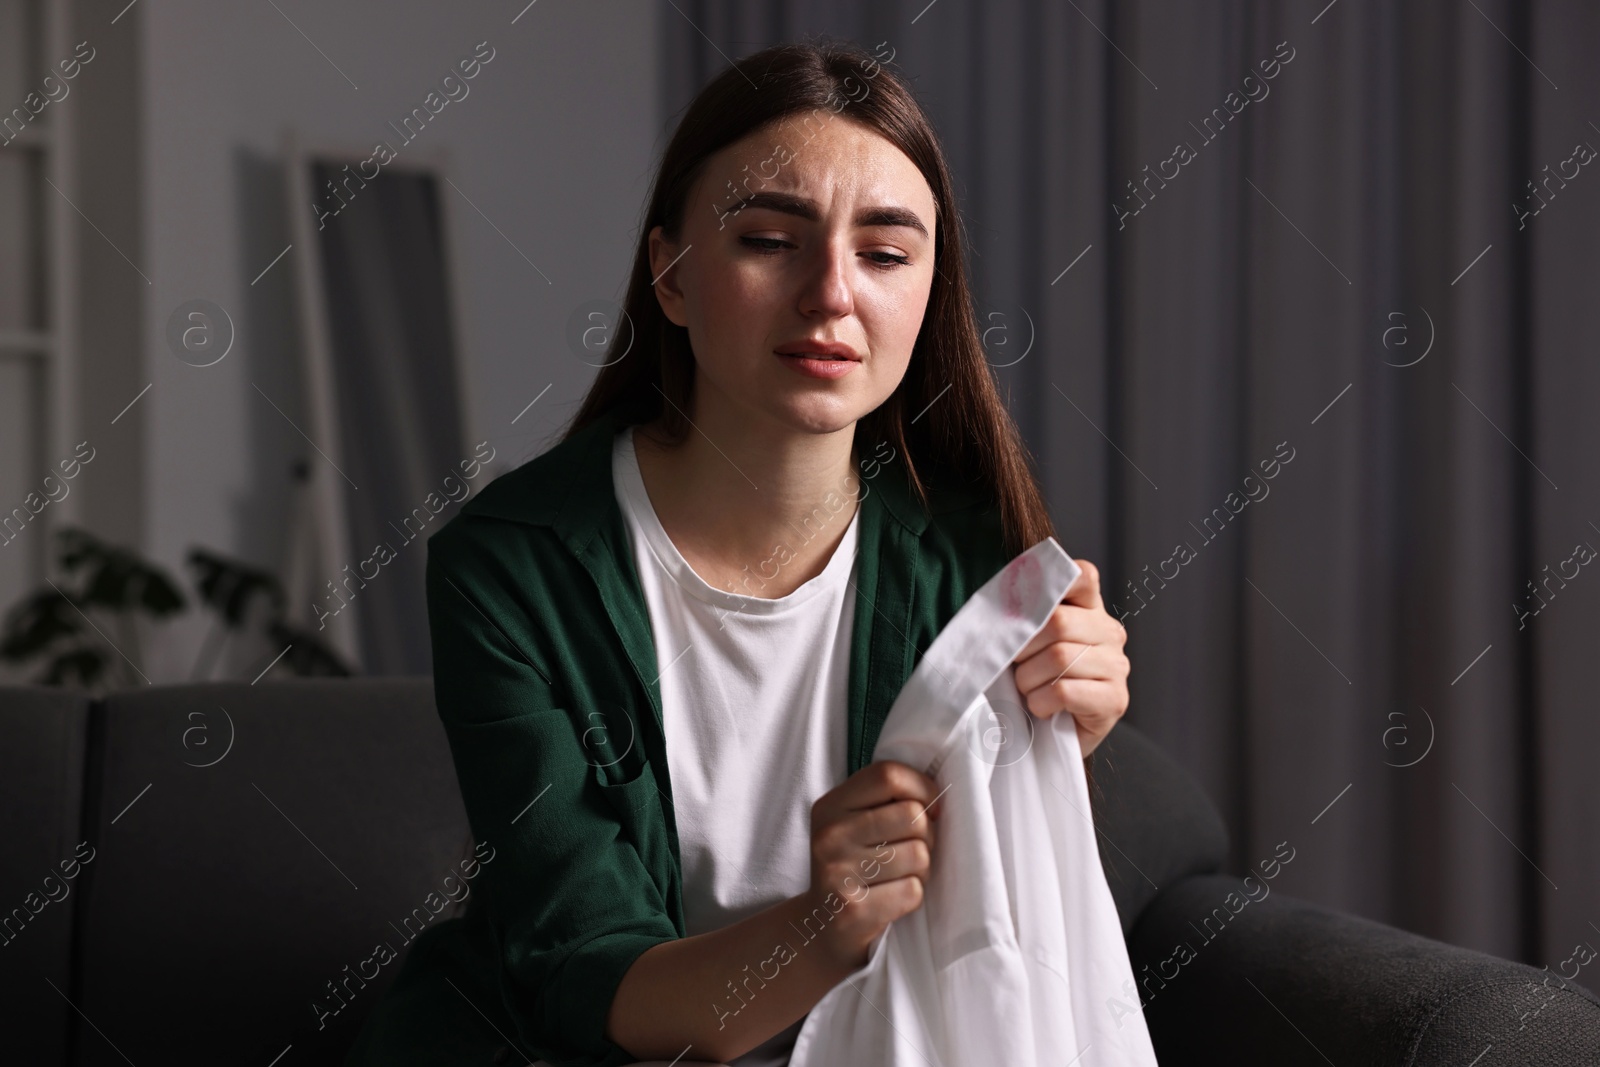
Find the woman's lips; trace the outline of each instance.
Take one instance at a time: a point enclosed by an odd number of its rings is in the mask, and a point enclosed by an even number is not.
[[[845,342],[819,338],[804,338],[779,345],[774,351],[781,355],[804,355],[814,357],[836,357],[859,361],[861,357],[850,345]]]
[[[860,361],[851,359],[826,356],[811,352],[802,352],[794,354],[776,353],[782,362],[798,372],[810,377],[831,380],[841,378],[856,367]]]

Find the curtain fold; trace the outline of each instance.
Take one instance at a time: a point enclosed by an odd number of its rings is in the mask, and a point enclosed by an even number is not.
[[[1230,826],[1233,872],[1243,874],[1286,840],[1297,852],[1280,885],[1289,893],[1469,947],[1552,967],[1599,932],[1600,717],[1596,713],[1600,581],[1577,559],[1600,544],[1600,433],[1590,412],[1600,394],[1594,349],[1600,181],[1576,158],[1600,143],[1596,98],[1600,11],[1549,2],[1279,5],[945,0],[874,5],[684,2],[664,23],[667,124],[728,58],[821,32],[871,47],[887,39],[941,131],[963,197],[980,316],[998,379],[1035,454],[1065,548],[1102,566],[1105,601],[1128,625],[1133,721],[1197,775]]]

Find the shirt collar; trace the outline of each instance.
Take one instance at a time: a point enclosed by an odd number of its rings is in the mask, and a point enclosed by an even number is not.
[[[642,747],[668,800],[672,787],[665,757],[664,725],[650,623],[643,595],[627,557],[626,528],[612,478],[612,443],[627,421],[613,409],[525,464],[497,478],[461,507],[462,513],[550,528],[593,578],[607,615],[647,694],[651,712],[640,724]],[[901,456],[892,456],[861,474],[858,580],[866,594],[858,598],[852,640],[847,716],[847,765],[852,774],[870,759],[872,744],[904,677],[894,666],[906,662],[919,563],[919,543],[931,519],[908,485]],[[930,493],[935,514],[975,498],[969,491]],[[666,817],[673,854],[678,857],[675,817],[668,803]]]
[[[627,422],[615,407],[537,457],[493,481],[476,496],[462,505],[461,512],[552,527],[575,555],[583,556],[588,545],[608,524],[622,521],[611,471],[611,443]],[[880,507],[913,535],[921,535],[930,519],[907,482],[903,463],[891,458],[862,480],[867,489],[861,499],[861,507]]]

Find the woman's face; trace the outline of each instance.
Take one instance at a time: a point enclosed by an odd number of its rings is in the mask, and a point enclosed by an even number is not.
[[[889,398],[903,377],[927,307],[934,267],[935,200],[921,172],[901,150],[865,125],[823,109],[805,126],[797,115],[761,130],[711,156],[690,194],[680,243],[668,242],[658,225],[649,236],[657,296],[668,319],[686,328],[697,363],[694,417],[712,423],[768,419],[799,432],[824,433],[845,429]],[[808,340],[845,345],[859,362],[813,364],[777,352]]]

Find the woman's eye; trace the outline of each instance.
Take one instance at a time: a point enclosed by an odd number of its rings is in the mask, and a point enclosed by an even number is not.
[[[741,242],[756,251],[764,253],[776,252],[779,246],[787,243],[779,239],[771,238],[745,236],[740,238]]]
[[[748,236],[741,236],[740,242],[760,254],[766,255],[775,254],[784,246],[792,246],[789,242],[775,238]],[[878,251],[865,253],[873,264],[881,268],[892,269],[909,264],[909,257],[891,253]]]

